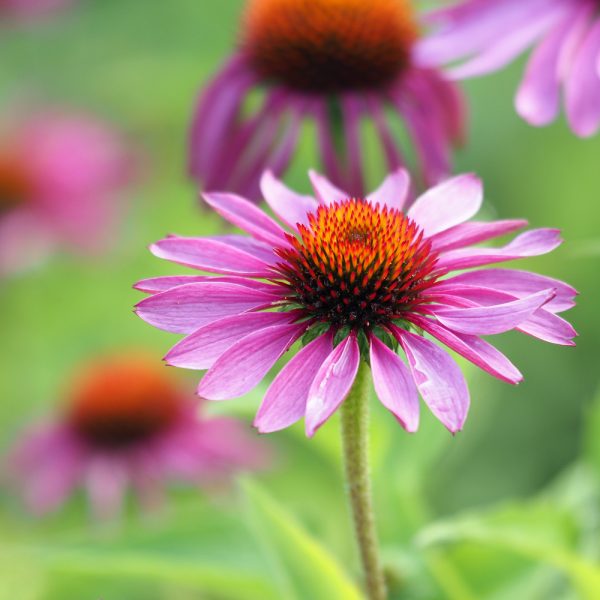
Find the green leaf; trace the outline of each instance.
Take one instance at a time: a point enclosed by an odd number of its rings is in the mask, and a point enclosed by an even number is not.
[[[600,587],[600,564],[580,555],[574,545],[574,523],[570,513],[539,500],[534,503],[512,505],[502,509],[481,514],[475,514],[454,520],[450,520],[431,525],[421,532],[418,539],[421,546],[428,547],[446,543],[459,544],[464,543],[479,544],[513,553],[523,557],[549,565],[561,571],[569,578],[581,597],[587,600],[597,600]]]
[[[226,568],[176,556],[172,557],[149,553],[113,550],[106,552],[96,550],[88,551],[80,547],[76,549],[55,547],[37,548],[4,546],[0,551],[0,561],[7,564],[8,557],[21,564],[34,565],[40,570],[45,570],[49,576],[98,576],[111,578],[138,579],[144,582],[169,583],[190,588],[208,594],[212,597],[230,600],[278,600],[278,596],[270,583],[258,574],[231,568]],[[12,598],[27,598],[19,595]]]
[[[274,564],[281,588],[281,598],[287,600],[362,600],[363,596],[333,556],[300,526],[292,516],[288,513],[258,485],[247,480],[244,485],[247,498],[251,521],[258,536],[262,541]]]

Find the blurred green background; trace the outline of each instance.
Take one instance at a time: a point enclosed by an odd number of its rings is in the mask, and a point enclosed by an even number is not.
[[[486,181],[487,217],[528,218],[533,226],[560,226],[567,242],[555,253],[518,265],[569,281],[581,292],[577,307],[567,315],[580,333],[577,348],[555,347],[518,334],[502,336],[496,343],[522,370],[526,381],[514,389],[466,365],[474,403],[465,430],[454,438],[426,413],[420,433],[409,437],[375,401],[372,428],[373,477],[380,535],[393,586],[392,598],[432,600],[600,599],[600,396],[595,398],[599,380],[600,328],[597,297],[600,291],[600,139],[577,140],[562,122],[541,130],[530,128],[515,116],[511,100],[523,67],[520,63],[501,73],[466,85],[471,106],[470,141],[457,155],[457,171],[475,171]],[[83,360],[111,349],[147,347],[160,358],[175,340],[137,320],[130,308],[140,297],[130,286],[140,278],[173,272],[173,266],[151,257],[146,245],[170,232],[194,236],[219,231],[219,219],[199,211],[195,191],[184,173],[187,128],[197,91],[233,47],[241,4],[240,0],[147,2],[136,0],[88,0],[44,23],[0,31],[0,91],[5,106],[24,96],[86,109],[111,120],[126,131],[144,155],[143,181],[133,192],[111,254],[90,262],[67,255],[55,257],[43,268],[0,283],[0,448],[5,452],[31,420],[53,411],[71,371]],[[121,526],[99,528],[89,521],[83,498],[74,499],[62,513],[35,522],[7,488],[0,492],[0,600],[298,599],[324,600],[357,598],[358,566],[349,525],[340,468],[337,419],[333,419],[313,440],[305,440],[301,425],[267,437],[277,457],[275,467],[214,498],[189,490],[171,490],[168,512],[153,519],[140,517],[132,507]],[[243,417],[250,424],[265,385],[246,398],[207,408]],[[307,140],[287,179],[294,188],[308,189],[304,171],[315,163],[313,146]],[[192,394],[198,374],[183,372],[178,374]]]

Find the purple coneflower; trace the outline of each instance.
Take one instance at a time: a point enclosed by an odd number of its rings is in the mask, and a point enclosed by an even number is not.
[[[38,427],[25,436],[13,453],[11,465],[29,508],[39,514],[57,509],[77,487],[82,487],[87,490],[94,514],[98,517],[114,517],[119,511],[127,487],[133,488],[144,502],[150,504],[159,499],[162,485],[168,481],[183,481],[200,484],[227,479],[236,469],[260,467],[266,457],[263,447],[247,433],[241,423],[231,418],[207,418],[198,416],[198,402],[188,398],[162,368],[143,355],[129,354],[97,360],[76,376],[63,414],[58,421]]]
[[[240,34],[239,48],[216,77],[205,88],[200,98],[192,127],[190,150],[190,172],[205,189],[227,189],[258,201],[260,176],[267,167],[276,174],[283,172],[293,156],[304,119],[314,120],[324,170],[330,179],[355,194],[365,194],[364,171],[360,128],[365,118],[372,123],[391,171],[404,164],[393,122],[401,120],[414,144],[426,183],[432,184],[449,174],[450,147],[461,139],[463,132],[463,106],[458,90],[435,70],[416,66],[413,60],[413,50],[419,31],[411,1],[405,0],[248,0]],[[262,100],[249,110],[248,100],[257,90],[262,91]],[[340,146],[340,139],[344,140],[346,151]]]
[[[61,245],[91,251],[99,249],[107,240],[117,207],[116,193],[132,178],[132,157],[120,135],[107,125],[87,116],[46,111],[32,115],[11,115],[0,130],[0,275],[18,271],[44,259],[54,247]]]
[[[499,69],[529,48],[535,47],[516,97],[516,107],[519,114],[532,125],[541,126],[554,121],[559,111],[561,95],[563,93],[567,116],[571,129],[581,137],[595,135],[600,125],[600,5],[597,0],[460,0],[451,6],[435,10],[425,19],[433,25],[434,31],[430,37],[422,40],[416,53],[421,64],[436,66],[459,60],[463,61],[450,72],[454,78],[462,78],[475,76]]]
[[[364,198],[350,197],[321,176],[311,173],[316,198],[294,193],[267,171],[262,180],[263,196],[287,229],[247,200],[229,193],[206,193],[204,198],[221,216],[247,232],[251,237],[233,234],[202,238],[167,237],[151,247],[157,257],[219,275],[161,277],[140,282],[135,287],[152,295],[137,304],[137,315],[156,327],[186,336],[165,355],[168,364],[191,369],[208,369],[199,386],[198,395],[214,401],[242,396],[254,388],[292,345],[302,339],[302,348],[280,371],[268,389],[254,424],[262,432],[278,431],[305,417],[306,432],[310,437],[336,411],[350,392],[361,361],[369,362],[377,396],[408,432],[416,431],[419,421],[418,391],[435,416],[453,433],[462,429],[469,406],[469,394],[464,377],[452,356],[424,335],[429,335],[497,378],[515,384],[522,376],[508,359],[480,336],[517,330],[554,344],[573,345],[574,329],[557,314],[573,306],[576,290],[560,281],[525,271],[504,269],[472,270],[481,266],[544,254],[560,245],[559,232],[550,228],[526,231],[501,248],[472,245],[524,228],[526,221],[516,220],[485,222],[469,221],[480,209],[483,185],[473,174],[454,177],[422,194],[405,212],[409,178],[405,171],[399,170],[388,177],[377,191]]]

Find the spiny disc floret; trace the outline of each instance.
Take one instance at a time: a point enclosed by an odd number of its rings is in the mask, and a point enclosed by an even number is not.
[[[283,261],[276,267],[289,291],[288,302],[301,306],[306,315],[318,321],[325,322],[337,327],[349,326],[353,328],[366,330],[402,317],[403,312],[420,302],[420,294],[435,281],[434,269],[436,261],[430,242],[424,241],[422,232],[414,222],[400,211],[371,204],[363,199],[349,199],[342,202],[320,207],[317,212],[310,215],[308,226],[299,225],[299,237],[288,236],[293,248],[276,250]]]

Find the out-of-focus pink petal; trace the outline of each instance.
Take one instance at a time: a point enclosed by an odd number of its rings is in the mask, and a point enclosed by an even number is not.
[[[251,333],[280,324],[290,323],[292,319],[289,313],[279,312],[250,312],[224,318],[203,327],[184,338],[170,350],[164,358],[168,364],[176,367],[201,370],[210,368],[217,358],[238,341]]]
[[[318,337],[298,352],[278,374],[267,391],[253,424],[262,433],[268,433],[288,427],[300,419],[305,415],[308,395],[314,379],[321,366],[331,353],[333,338],[329,332]]]
[[[483,197],[483,190],[481,180],[472,174],[465,174],[453,178],[432,188],[419,197],[408,212],[408,216],[414,220],[424,231],[425,236],[429,237],[462,223],[474,216],[480,209]]]
[[[443,325],[452,330],[460,333],[472,335],[485,335],[502,333],[513,329],[529,319],[533,314],[554,296],[554,290],[550,289],[516,300],[497,305],[481,307],[455,309],[442,306],[428,309]]]
[[[375,390],[380,401],[398,420],[403,427],[409,432],[417,431],[419,424],[419,401],[417,391],[409,370],[399,356],[374,336],[370,338],[370,357],[372,374]]]
[[[567,116],[571,127],[576,134],[583,137],[590,136],[597,132],[600,125],[600,77],[596,70],[598,59],[600,55],[600,19],[598,19],[590,29],[575,57],[571,72],[566,80],[566,104]]]
[[[454,360],[443,350],[427,339],[395,328],[394,332],[406,353],[414,380],[421,395],[432,412],[444,425],[450,432],[454,433],[461,430],[466,419],[470,403],[470,398],[468,388],[462,372]]]
[[[288,245],[284,229],[264,212],[245,199],[234,194],[212,192],[203,194],[203,198],[217,213],[230,222],[248,233],[257,239],[275,247]]]
[[[315,433],[329,418],[346,399],[353,385],[360,363],[360,351],[355,335],[351,334],[332,351],[322,364],[309,390],[306,408],[306,416],[305,423],[307,436],[312,437]]]
[[[249,392],[260,382],[275,363],[289,348],[298,338],[306,328],[306,324],[301,323],[293,325],[277,325],[257,331],[241,339],[222,354],[209,370],[200,383],[198,390],[199,395],[210,400],[223,400],[241,396]]]
[[[379,203],[382,207],[386,206],[391,209],[402,211],[407,200],[410,187],[410,177],[408,173],[404,168],[400,168],[387,176],[378,189],[367,196],[367,200],[373,204]]]
[[[522,375],[509,359],[489,343],[476,336],[457,333],[449,330],[439,323],[413,314],[410,320],[416,325],[436,338],[447,346],[491,375],[511,384],[517,384],[523,379]]]
[[[274,299],[272,295],[243,286],[227,283],[206,282],[187,284],[146,298],[136,305],[136,312],[142,319],[158,328],[175,333],[191,333],[203,326],[216,321],[224,317],[245,312],[257,308],[270,305]]]
[[[273,175],[271,171],[266,171],[261,178],[261,189],[264,197],[267,202],[276,215],[282,219],[286,224],[296,230],[299,223],[304,225],[308,225],[308,214],[315,212],[318,207],[318,203],[312,196],[301,195],[294,192]]]
[[[93,514],[98,518],[104,520],[112,520],[119,516],[123,505],[125,491],[130,480],[130,476],[123,461],[115,457],[97,455],[89,460],[85,470],[85,483],[88,493]]]

